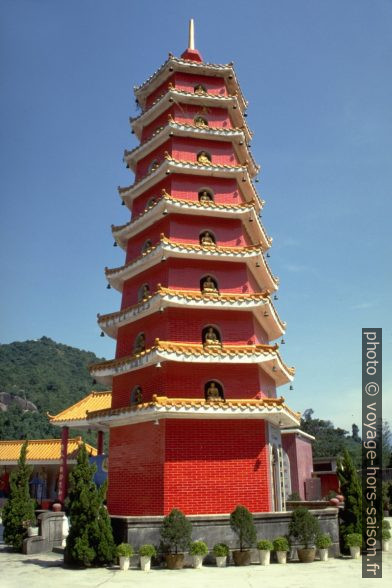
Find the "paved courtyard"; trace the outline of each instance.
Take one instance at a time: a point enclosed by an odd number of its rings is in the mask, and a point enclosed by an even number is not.
[[[361,578],[361,560],[341,559],[333,559],[327,562],[315,562],[311,564],[292,563],[285,565],[272,564],[267,567],[256,565],[242,568],[230,567],[224,568],[204,567],[200,570],[187,569],[176,571],[157,569],[147,573],[137,570],[121,571],[117,568],[107,569],[103,568],[80,570],[64,569],[62,565],[62,555],[54,553],[25,556],[8,551],[4,546],[0,544],[0,587],[5,588],[44,588],[48,587],[63,588],[68,587],[81,588],[85,587],[96,588],[104,586],[125,587],[139,586],[145,588],[171,588],[175,585],[181,588],[310,588],[318,587],[339,588],[366,588],[392,585],[392,552],[383,552],[383,578],[379,580]]]

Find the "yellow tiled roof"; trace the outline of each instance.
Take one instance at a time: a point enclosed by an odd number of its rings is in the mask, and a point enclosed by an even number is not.
[[[27,461],[60,461],[61,457],[61,439],[45,439],[43,440],[29,440],[27,450]],[[26,441],[22,440],[11,440],[9,441],[0,441],[0,463],[13,461],[17,462],[19,458],[22,445]],[[83,442],[81,436],[73,439],[68,439],[68,451],[67,455],[68,459],[76,459],[78,451]],[[93,455],[97,455],[97,449],[86,443],[87,452]]]
[[[284,397],[274,398],[246,399],[217,399],[212,402],[201,398],[173,398],[162,396],[157,396],[155,393],[152,398],[152,401],[114,409],[101,410],[94,413],[89,414],[88,418],[93,419],[97,417],[109,416],[133,412],[155,407],[201,407],[213,405],[218,405],[224,409],[229,409],[232,407],[246,408],[279,407],[283,408],[298,420],[301,414],[296,412],[286,406]]]
[[[85,420],[86,418],[87,412],[92,411],[110,408],[112,395],[110,389],[109,391],[99,392],[93,391],[87,396],[83,398],[75,404],[67,408],[56,415],[48,415],[51,423],[55,424],[59,422],[70,421]]]

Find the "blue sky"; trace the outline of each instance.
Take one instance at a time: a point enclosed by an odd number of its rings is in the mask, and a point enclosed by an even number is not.
[[[57,341],[93,351],[99,356],[113,357],[114,341],[100,337],[95,315],[119,309],[120,294],[106,288],[103,267],[123,264],[123,251],[112,246],[110,225],[128,221],[125,207],[121,207],[116,187],[133,181],[122,162],[123,148],[132,148],[135,143],[127,118],[135,114],[132,86],[143,82],[166,58],[169,51],[179,56],[187,45],[187,19],[196,18],[196,45],[207,62],[223,63],[233,61],[244,93],[249,102],[248,123],[254,134],[251,151],[263,168],[258,189],[267,203],[262,217],[266,228],[274,240],[269,264],[280,279],[278,310],[288,327],[282,352],[287,363],[298,368],[294,392],[280,388],[290,406],[301,411],[312,406],[318,418],[331,418],[337,426],[349,428],[354,421],[360,424],[361,327],[383,327],[384,357],[384,417],[391,419],[391,266],[392,92],[391,69],[392,41],[392,2],[388,0],[284,0],[232,3],[223,0],[138,3],[127,0],[3,0],[1,7],[1,66],[0,251],[2,286],[0,293],[0,342],[50,337]]]

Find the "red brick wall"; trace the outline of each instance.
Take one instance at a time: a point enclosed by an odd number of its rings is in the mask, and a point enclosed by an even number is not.
[[[146,109],[150,107],[153,102],[159,97],[166,92],[170,83],[174,86],[174,75],[176,74],[173,74],[170,76],[160,85],[152,92],[147,96],[146,103]]]
[[[143,395],[143,401],[149,402],[152,398],[153,394],[157,394],[158,396],[169,395],[168,392],[166,372],[164,366],[160,369],[155,366],[149,366],[127,373],[119,375],[113,378],[112,395],[112,408],[126,407],[130,405],[131,392],[137,386],[141,387]]]
[[[328,474],[317,474],[321,481],[321,496],[324,497],[332,490],[339,494],[340,491],[339,486],[339,482],[338,477],[336,473],[332,473]]]
[[[270,510],[269,491],[269,461],[265,435],[265,425],[263,421],[221,420],[167,420],[166,425],[166,457],[164,479],[165,486],[164,513],[168,513],[173,508],[179,508],[187,514],[229,513],[240,503],[253,512],[266,512]]]
[[[148,284],[151,292],[155,292],[157,288],[157,284],[167,285],[168,282],[169,266],[170,261],[163,263],[159,263],[145,271],[140,273],[126,281],[123,288],[121,310],[138,302],[138,289],[144,284]]]
[[[109,461],[109,483],[107,501],[109,513],[113,515],[159,515],[163,513],[164,505],[164,457],[165,453],[164,424],[157,426],[150,422],[113,428],[110,432]]]
[[[198,84],[203,84],[208,92],[209,93],[223,96],[227,96],[227,89],[223,78],[212,76],[205,76],[192,74],[181,72],[175,72],[174,77],[175,87],[181,90],[193,93],[194,91],[194,87]]]
[[[204,110],[203,107],[187,104],[182,104],[184,105],[174,107],[174,115],[176,122],[183,123],[194,124],[195,115],[201,115],[207,120],[208,124],[211,128],[223,128],[228,129],[233,128],[233,126],[227,110],[223,108],[213,108],[209,107]]]

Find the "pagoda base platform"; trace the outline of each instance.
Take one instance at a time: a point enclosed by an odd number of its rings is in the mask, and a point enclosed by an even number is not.
[[[147,543],[159,546],[160,542],[160,529],[164,516],[111,516],[111,520],[116,543],[128,542],[136,549],[141,545]],[[230,527],[230,514],[213,514],[211,515],[188,515],[189,519],[193,524],[192,540],[204,540],[210,549],[217,543],[226,543],[231,549],[238,548],[237,539]],[[258,513],[253,514],[258,539],[268,539],[272,540],[279,536],[288,534],[288,529],[291,518],[292,512],[282,512]],[[331,557],[339,555],[338,509],[332,507],[310,511],[317,516],[323,533],[329,533],[333,543],[329,551]],[[252,563],[259,563],[257,551],[253,549]],[[211,556],[207,556],[206,563],[211,559],[211,564],[216,560]]]

